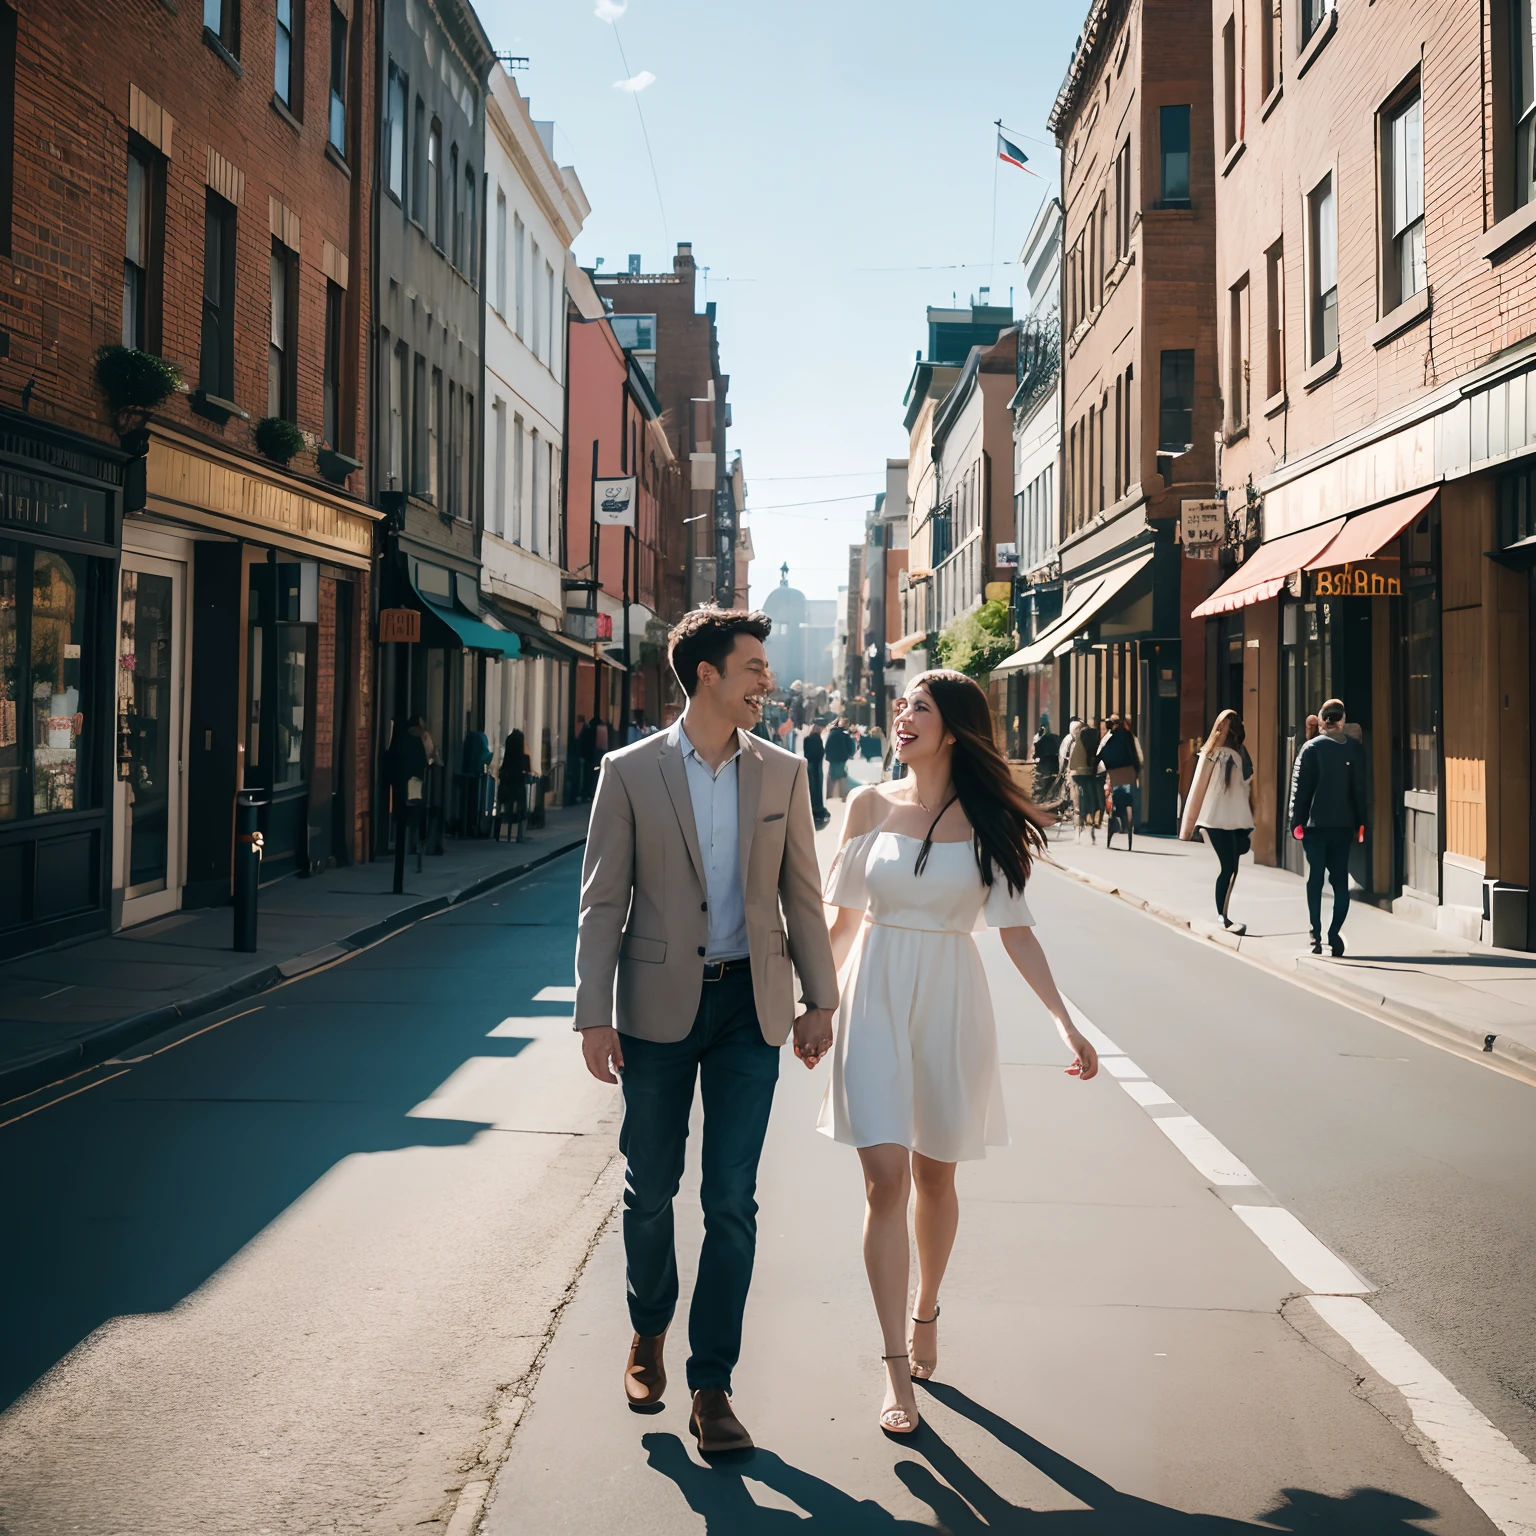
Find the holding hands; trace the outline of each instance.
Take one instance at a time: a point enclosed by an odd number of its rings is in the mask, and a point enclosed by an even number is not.
[[[814,1069],[831,1048],[833,1036],[832,1023],[832,1011],[827,1009],[808,1008],[795,1021],[793,1028],[794,1051],[808,1069]]]

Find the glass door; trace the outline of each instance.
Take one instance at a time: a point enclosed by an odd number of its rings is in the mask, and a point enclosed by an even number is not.
[[[177,909],[181,903],[180,832],[182,821],[182,635],[185,565],[126,553],[120,581],[117,659],[117,705],[118,881],[123,897],[122,925],[130,925]]]

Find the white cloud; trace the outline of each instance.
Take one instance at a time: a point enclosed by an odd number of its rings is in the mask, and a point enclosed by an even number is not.
[[[611,23],[617,21],[627,10],[628,0],[597,0],[594,13],[597,19]]]
[[[658,78],[651,72],[647,70],[642,70],[631,78],[614,82],[614,88],[623,91],[631,93],[637,93],[644,90]]]

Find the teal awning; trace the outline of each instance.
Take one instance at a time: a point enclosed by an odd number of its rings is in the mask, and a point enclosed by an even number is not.
[[[471,618],[452,607],[437,602],[423,594],[418,586],[415,590],[424,612],[444,625],[464,648],[483,652],[513,660],[521,655],[521,644],[516,633],[496,629],[478,619]]]

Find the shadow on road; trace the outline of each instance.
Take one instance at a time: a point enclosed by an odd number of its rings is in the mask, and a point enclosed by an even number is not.
[[[892,1470],[910,1494],[933,1511],[934,1523],[898,1517],[873,1500],[860,1499],[764,1450],[728,1465],[700,1466],[674,1434],[649,1434],[643,1437],[650,1467],[676,1483],[690,1509],[703,1518],[708,1536],[772,1536],[823,1531],[829,1536],[892,1536],[939,1531],[958,1536],[1236,1536],[1269,1528],[1328,1536],[1416,1536],[1419,1522],[1437,1513],[1417,1502],[1376,1489],[1361,1488],[1339,1497],[1298,1489],[1282,1489],[1278,1506],[1257,1517],[1263,1524],[1206,1514],[1191,1514],[1122,1492],[947,1384],[929,1383],[926,1390],[953,1412],[971,1421],[1084,1505],[1085,1509],[1036,1511],[1005,1499],[925,1421],[909,1444],[927,1463],[902,1459]],[[760,1507],[746,1485],[749,1478],[787,1498],[805,1514]]]
[[[189,1296],[336,1165],[353,1154],[465,1145],[486,1127],[477,1122],[408,1116],[470,1058],[517,1056],[529,1039],[486,1037],[506,1014],[561,1013],[560,1007],[527,1003],[540,985],[569,977],[576,872],[562,867],[537,893],[500,895],[500,933],[479,903],[408,930],[373,951],[268,995],[263,1007],[149,1060],[82,1096],[55,1104],[7,1129],[0,1148],[8,1176],[0,1184],[0,1231],[6,1254],[0,1273],[0,1411],[97,1328],[115,1317],[164,1312]],[[546,943],[529,944],[528,921],[547,929]]]

